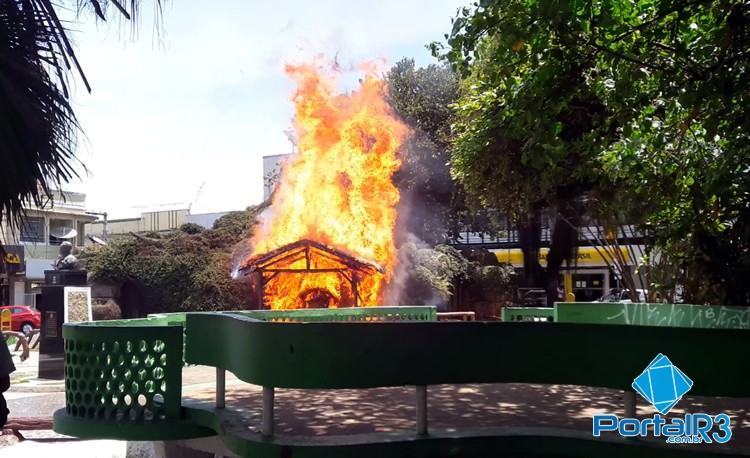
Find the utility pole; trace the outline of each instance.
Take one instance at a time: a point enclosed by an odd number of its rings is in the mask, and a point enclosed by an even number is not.
[[[88,211],[85,213],[89,215],[102,216],[103,218],[102,239],[107,242],[108,234],[108,229],[107,225],[108,221],[108,213],[106,212],[96,212]]]
[[[188,214],[191,214],[192,205],[197,201],[200,196],[205,185],[205,179],[199,186],[194,199],[193,200],[188,206]]]

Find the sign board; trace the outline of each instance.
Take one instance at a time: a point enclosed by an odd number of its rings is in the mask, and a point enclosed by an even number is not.
[[[91,321],[93,320],[92,314],[91,287],[64,287],[64,323],[72,322]]]
[[[0,331],[12,331],[12,318],[10,309],[3,309],[0,313]]]
[[[3,247],[5,254],[0,256],[0,272],[7,272],[8,274],[12,274],[24,271],[24,247],[17,245],[6,245]]]
[[[576,254],[575,265],[580,266],[595,267],[606,267],[611,264],[615,254],[611,248],[583,247],[579,247]],[[505,263],[513,265],[515,267],[523,267],[523,253],[521,249],[514,248],[512,249],[497,249],[491,250],[495,255],[500,263]],[[547,256],[550,248],[541,248],[539,251],[539,261],[542,266],[546,266]],[[620,247],[621,256],[630,263],[632,261],[628,247]]]
[[[44,311],[44,328],[45,334],[43,335],[47,338],[55,338],[59,337],[57,331],[58,325],[58,321],[57,312],[53,311]]]

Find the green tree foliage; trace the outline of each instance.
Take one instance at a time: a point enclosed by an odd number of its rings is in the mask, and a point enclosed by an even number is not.
[[[395,64],[386,75],[389,92],[389,102],[395,112],[412,128],[412,134],[403,147],[402,165],[394,180],[401,192],[400,227],[431,244],[444,242],[448,235],[449,227],[455,220],[455,186],[450,177],[448,164],[451,134],[450,126],[453,121],[453,114],[449,106],[458,99],[458,77],[447,65],[432,65],[422,68],[416,68],[413,59],[403,59]]]
[[[463,249],[461,253],[468,261],[468,268],[465,275],[458,284],[457,301],[461,306],[469,306],[481,316],[496,316],[500,313],[498,307],[507,304],[512,298],[516,283],[515,270],[512,265],[500,263],[494,253],[484,248]],[[482,304],[490,308],[482,311]]]
[[[411,304],[442,304],[448,301],[450,297],[459,294],[459,298],[464,306],[479,301],[500,302],[511,291],[513,272],[513,267],[506,265],[499,265],[496,258],[490,253],[485,251],[483,256],[470,252],[464,253],[448,245],[438,245],[434,247],[423,246],[412,241],[405,244],[400,250],[401,262],[407,264],[409,274],[403,287],[402,303]],[[457,291],[457,287],[463,289],[463,294]]]
[[[246,308],[251,296],[248,283],[243,279],[232,280],[230,275],[235,261],[232,255],[233,247],[248,238],[256,217],[264,207],[260,206],[241,211],[231,212],[216,221],[213,228],[208,230],[194,231],[192,226],[183,225],[189,231],[180,230],[161,238],[138,236],[113,241],[106,246],[89,248],[83,257],[94,281],[116,285],[134,284],[141,288],[144,304],[136,311],[140,315],[158,312],[234,309]]]
[[[197,234],[203,232],[204,228],[196,223],[192,223],[188,222],[181,225],[178,230],[183,233],[188,234]]]
[[[750,283],[740,280],[750,275],[750,118],[745,111],[750,95],[749,5],[736,1],[605,1],[487,0],[459,11],[445,49],[432,45],[466,76],[458,105],[452,173],[472,195],[487,204],[514,211],[520,219],[542,207],[554,208],[556,215],[573,216],[587,212],[604,220],[636,223],[670,256],[680,260],[687,299],[743,304],[750,300]],[[704,284],[707,278],[716,288],[696,288],[692,298],[690,284]]]
[[[555,19],[529,8],[525,2],[498,3],[495,7],[502,21],[493,24],[493,33],[485,38],[473,37],[468,22],[483,15],[484,9],[466,10],[456,21],[450,43],[454,48],[462,40],[476,39],[476,46],[464,56],[455,52],[447,54],[464,73],[461,101],[457,104],[456,136],[451,162],[453,175],[465,188],[468,194],[485,206],[502,209],[517,223],[528,284],[545,285],[550,303],[556,300],[558,275],[563,262],[572,258],[576,244],[575,227],[585,210],[582,197],[597,190],[600,180],[594,166],[597,148],[610,134],[604,106],[593,91],[585,85],[584,67],[576,48],[568,46],[565,36],[556,29]],[[551,216],[552,238],[546,270],[538,262],[541,242],[543,212]],[[534,39],[523,39],[527,34]]]
[[[480,300],[494,302],[510,301],[512,295],[514,282],[514,268],[510,265],[506,264],[500,265],[484,265],[474,262],[471,263],[464,289],[470,291],[471,299],[475,301]]]
[[[438,245],[434,248],[420,247],[413,245],[407,246],[409,261],[413,270],[413,288],[409,291],[411,295],[416,291],[421,291],[423,296],[434,301],[435,294],[444,301],[448,299],[452,292],[456,281],[466,277],[470,263],[455,249],[446,245]]]

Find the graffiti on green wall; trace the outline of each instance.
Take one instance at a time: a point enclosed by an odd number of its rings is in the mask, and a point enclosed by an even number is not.
[[[742,307],[693,305],[687,304],[631,303],[557,303],[556,308],[558,322],[596,323],[603,324],[623,324],[653,326],[735,329],[750,329],[750,308]]]

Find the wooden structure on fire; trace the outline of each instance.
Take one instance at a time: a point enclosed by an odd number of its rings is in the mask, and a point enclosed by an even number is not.
[[[245,260],[240,267],[240,274],[253,277],[253,285],[260,308],[266,308],[265,292],[266,286],[278,276],[293,275],[310,275],[330,273],[337,274],[350,285],[351,300],[334,305],[338,307],[356,307],[362,304],[362,300],[358,287],[364,276],[369,276],[384,272],[383,268],[374,262],[362,259],[345,252],[322,243],[307,239],[303,239],[283,246],[263,254],[253,256]],[[312,294],[312,297],[300,298],[305,308],[329,307],[330,303],[322,303],[314,297],[315,291],[307,292],[300,290],[300,294]]]

